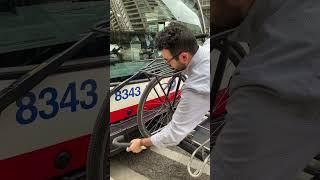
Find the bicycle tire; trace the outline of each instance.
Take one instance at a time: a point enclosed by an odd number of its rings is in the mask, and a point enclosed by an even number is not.
[[[149,131],[145,125],[146,122],[145,121],[143,118],[143,109],[146,101],[148,97],[148,96],[153,88],[157,86],[158,82],[159,80],[159,82],[165,78],[161,77],[157,79],[155,78],[150,81],[146,87],[146,88],[143,93],[140,99],[138,106],[137,120],[138,128],[140,132],[143,137],[149,137],[151,136],[151,132],[149,132]],[[184,82],[186,80],[186,76],[182,75],[181,76],[180,75],[181,79]]]

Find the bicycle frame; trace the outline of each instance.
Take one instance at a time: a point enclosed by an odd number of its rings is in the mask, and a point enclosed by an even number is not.
[[[224,74],[227,62],[229,59],[236,67],[240,62],[240,61],[247,53],[243,47],[237,42],[232,41],[227,38],[235,31],[235,29],[231,29],[218,34],[211,36],[211,47],[210,45],[211,52],[215,49],[219,50],[221,52],[220,56],[218,60],[217,67],[214,74],[210,98],[211,105],[210,114],[210,129],[214,132],[210,134],[212,137],[215,133],[219,133],[220,129],[224,126],[224,121],[215,121],[215,119],[217,115],[213,113],[218,109],[213,109],[214,105],[218,102],[216,102]],[[212,140],[210,142],[210,148],[211,150],[213,146],[215,142],[216,141]],[[217,128],[215,123],[219,123],[218,127]]]

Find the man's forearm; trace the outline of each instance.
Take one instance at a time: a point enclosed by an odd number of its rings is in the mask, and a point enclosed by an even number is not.
[[[211,17],[213,18],[214,25],[219,27],[223,27],[232,28],[238,26],[242,21],[248,13],[255,0],[214,0],[213,3],[213,9]]]
[[[209,93],[200,94],[199,92],[195,92],[193,89],[187,88],[183,90],[182,98],[181,98],[177,108],[172,117],[171,121],[159,132],[151,136],[148,140],[155,146],[159,148],[165,148],[165,147],[178,145],[197,125],[201,123],[205,114],[209,111],[210,107],[210,102]],[[207,83],[210,84],[209,78]],[[145,144],[148,145],[150,144]]]

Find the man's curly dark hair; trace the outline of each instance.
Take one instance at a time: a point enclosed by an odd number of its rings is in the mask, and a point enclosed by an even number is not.
[[[158,33],[155,39],[155,44],[156,48],[160,51],[164,49],[168,49],[172,55],[173,56],[174,56],[183,51],[188,52],[189,52],[193,55],[197,52],[198,48],[198,45],[195,37],[190,29],[189,29],[181,23],[175,22],[171,22],[166,28]]]

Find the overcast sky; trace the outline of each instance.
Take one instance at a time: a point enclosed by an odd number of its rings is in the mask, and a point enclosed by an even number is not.
[[[199,16],[194,12],[186,5],[180,0],[162,0],[167,6],[170,10],[177,20],[188,23],[198,25],[201,29],[201,22],[200,24]]]

